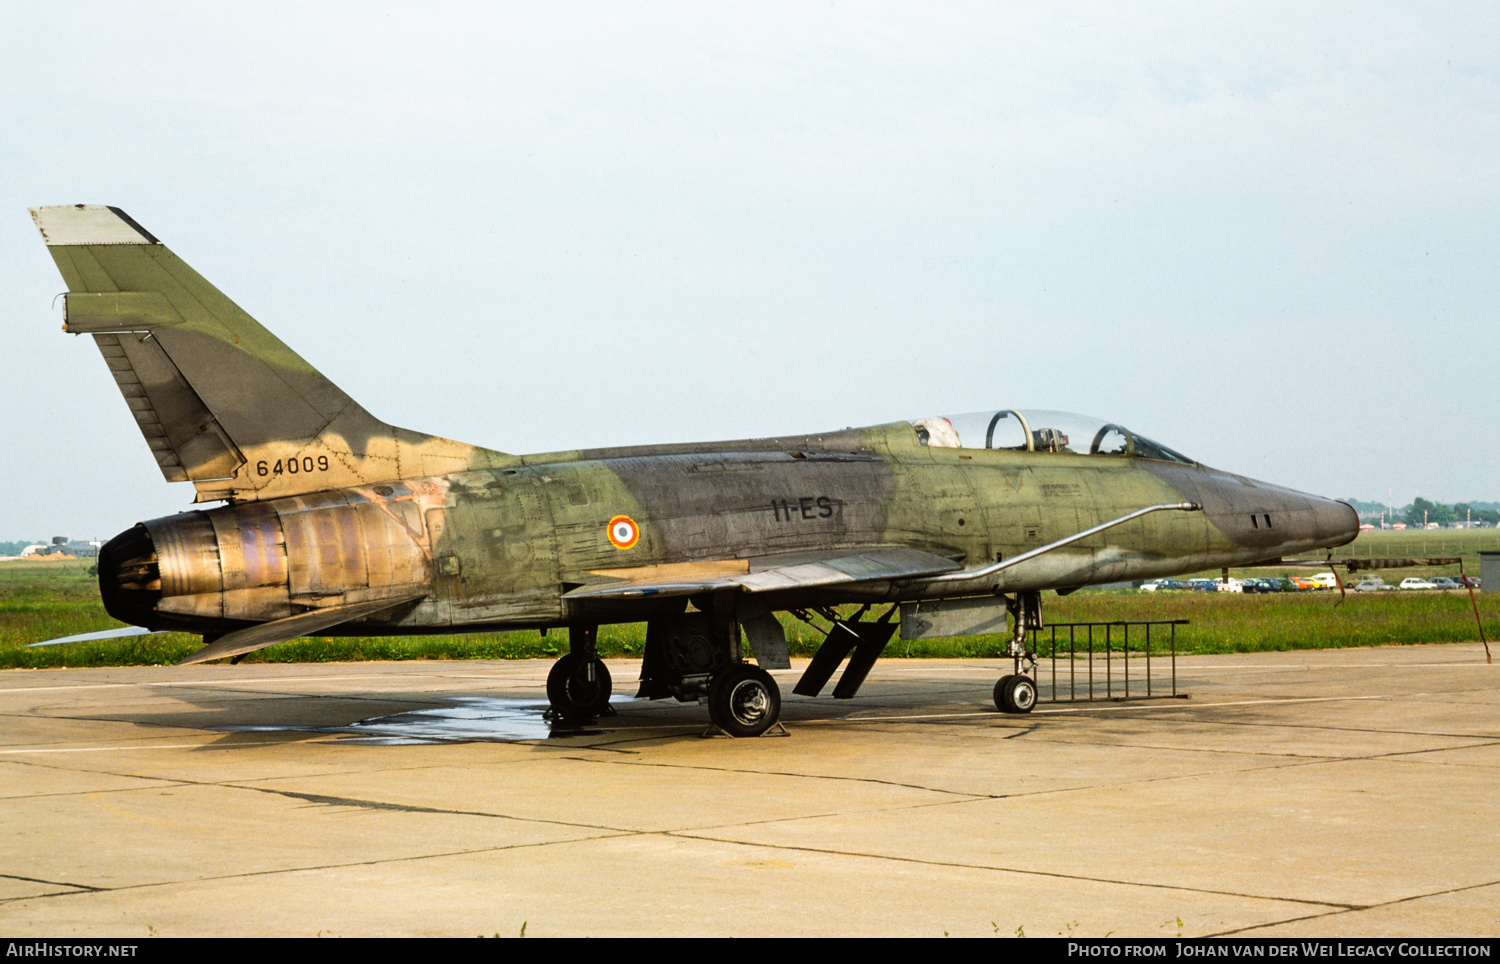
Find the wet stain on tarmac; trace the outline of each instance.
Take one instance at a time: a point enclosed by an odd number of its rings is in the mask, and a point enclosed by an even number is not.
[[[340,737],[334,742],[364,745],[404,745],[482,742],[522,742],[608,734],[610,730],[571,721],[547,719],[549,704],[545,701],[491,697],[462,697],[453,699],[446,706],[410,711],[358,721],[344,726],[232,725],[208,727],[220,732],[305,732],[332,734]],[[615,697],[610,703],[635,702],[631,697]]]

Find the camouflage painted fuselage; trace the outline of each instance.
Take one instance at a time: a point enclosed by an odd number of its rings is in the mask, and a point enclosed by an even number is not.
[[[1148,516],[984,578],[936,584],[920,579],[885,579],[764,593],[770,608],[1079,587],[1250,563],[1352,540],[1358,524],[1349,506],[1205,468],[1143,458],[925,447],[907,422],[822,435],[688,446],[583,451],[516,458],[512,466],[367,485],[183,514],[147,523],[158,573],[124,566],[125,576],[104,588],[113,615],[139,625],[215,633],[316,608],[374,599],[408,587],[424,597],[391,611],[331,629],[329,633],[423,633],[642,620],[681,611],[686,597],[568,598],[570,591],[647,576],[697,577],[738,573],[872,547],[909,547],[952,559],[970,569],[1027,551],[1153,503],[1196,501],[1205,511]],[[640,534],[628,549],[609,539],[609,522],[622,515],[634,521]]]

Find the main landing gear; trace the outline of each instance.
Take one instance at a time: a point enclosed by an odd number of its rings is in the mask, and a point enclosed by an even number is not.
[[[762,667],[744,661],[741,644],[741,620],[729,601],[706,595],[692,599],[699,612],[660,617],[649,621],[638,696],[650,699],[674,698],[679,701],[706,704],[714,728],[733,737],[759,737],[778,723],[782,699],[777,683]]]
[[[639,697],[658,699],[671,696],[682,702],[706,703],[711,722],[723,733],[736,737],[758,737],[778,723],[782,700],[778,684],[763,668],[741,660],[738,621],[714,612],[702,612],[649,621]],[[596,652],[597,625],[573,624],[569,626],[570,651],[557,660],[548,674],[547,687],[551,718],[575,724],[613,713],[608,703],[612,688],[611,674]]]
[[[569,627],[570,651],[555,662],[548,675],[546,688],[553,718],[569,722],[583,722],[614,713],[608,704],[612,689],[611,674],[596,652],[597,625],[575,625]]]
[[[1014,659],[1014,673],[1003,676],[995,685],[993,696],[996,707],[1004,713],[1024,714],[1031,712],[1039,698],[1034,678],[1026,673],[1027,663],[1034,672],[1036,658],[1027,645],[1028,632],[1042,630],[1041,601],[1039,591],[1019,592],[1014,599],[1007,599],[1007,606],[1015,622],[1015,633],[1007,647],[1007,654]]]
[[[781,699],[778,684],[765,670],[747,663],[740,663],[714,678],[708,687],[708,708],[711,722],[728,735],[736,737],[752,737],[761,735],[778,722],[781,705]]]

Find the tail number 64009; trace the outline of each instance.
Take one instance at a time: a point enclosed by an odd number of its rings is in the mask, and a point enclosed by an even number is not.
[[[265,460],[258,461],[256,467],[257,475],[262,477],[316,472],[326,472],[330,466],[327,456],[303,456],[278,459],[273,464]]]

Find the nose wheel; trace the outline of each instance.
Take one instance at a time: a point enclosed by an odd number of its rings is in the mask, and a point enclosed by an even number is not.
[[[996,684],[993,694],[994,701],[998,709],[1003,712],[1021,714],[1029,713],[1037,703],[1037,691],[1035,683],[1029,676],[1019,674],[1003,676]]]

